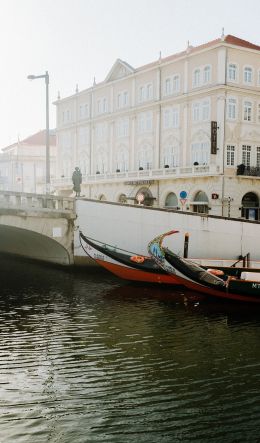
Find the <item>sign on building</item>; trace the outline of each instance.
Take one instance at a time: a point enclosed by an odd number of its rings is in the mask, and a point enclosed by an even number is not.
[[[211,154],[217,154],[217,122],[215,121],[211,121]]]

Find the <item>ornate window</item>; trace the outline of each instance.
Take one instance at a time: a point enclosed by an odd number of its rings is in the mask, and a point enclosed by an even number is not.
[[[108,157],[107,153],[104,148],[100,147],[97,152],[96,159],[96,172],[98,172],[102,174],[107,172],[108,168]]]
[[[138,166],[139,170],[141,168],[145,170],[151,169],[152,168],[153,154],[152,147],[148,145],[144,145],[139,149],[138,156]]]
[[[191,154],[192,164],[196,163],[200,165],[205,165],[209,164],[210,154],[210,146],[209,142],[196,142],[191,144]]]
[[[169,166],[170,168],[177,167],[179,163],[179,147],[171,144],[169,144],[164,150],[164,166]]]
[[[118,149],[116,157],[116,170],[119,172],[124,172],[128,171],[128,159],[129,155],[128,154],[128,149],[125,147],[123,146]]]

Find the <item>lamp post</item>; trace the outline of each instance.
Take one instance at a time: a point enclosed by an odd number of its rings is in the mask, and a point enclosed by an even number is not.
[[[26,77],[30,80],[33,80],[41,78],[45,78],[46,92],[46,193],[50,193],[50,156],[49,127],[49,75],[47,70],[45,74],[36,76],[37,75],[29,75]]]

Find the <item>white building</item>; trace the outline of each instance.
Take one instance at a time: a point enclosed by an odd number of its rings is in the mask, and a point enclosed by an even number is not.
[[[11,191],[35,193],[45,193],[46,189],[46,141],[45,137],[46,131],[42,130],[21,141],[19,139],[17,142],[2,149],[2,154],[0,154],[0,186],[2,190],[7,190]],[[52,180],[56,174],[56,134],[54,130],[50,130],[50,168]]]
[[[71,176],[75,166],[80,166],[83,176],[82,192],[86,197],[133,203],[144,196],[144,204],[176,208],[213,214],[259,219],[260,181],[260,46],[251,43],[230,35],[222,35],[219,39],[194,47],[188,45],[185,51],[166,57],[136,69],[121,60],[117,60],[104,81],[69,97],[56,100],[57,114],[58,177],[54,184],[60,192],[72,192]]]

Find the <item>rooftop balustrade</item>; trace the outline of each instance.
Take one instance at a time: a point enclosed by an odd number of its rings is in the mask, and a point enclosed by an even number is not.
[[[150,169],[146,169],[134,171],[119,172],[107,173],[99,173],[87,175],[83,175],[83,184],[91,184],[99,182],[119,182],[131,180],[131,181],[144,179],[151,180],[164,180],[173,178],[175,179],[180,177],[181,178],[185,177],[217,175],[220,173],[220,167],[216,165],[192,165],[194,166],[181,167]],[[52,180],[52,184],[57,186],[61,186],[68,185],[72,187],[72,182],[71,177],[63,177],[61,178]]]

